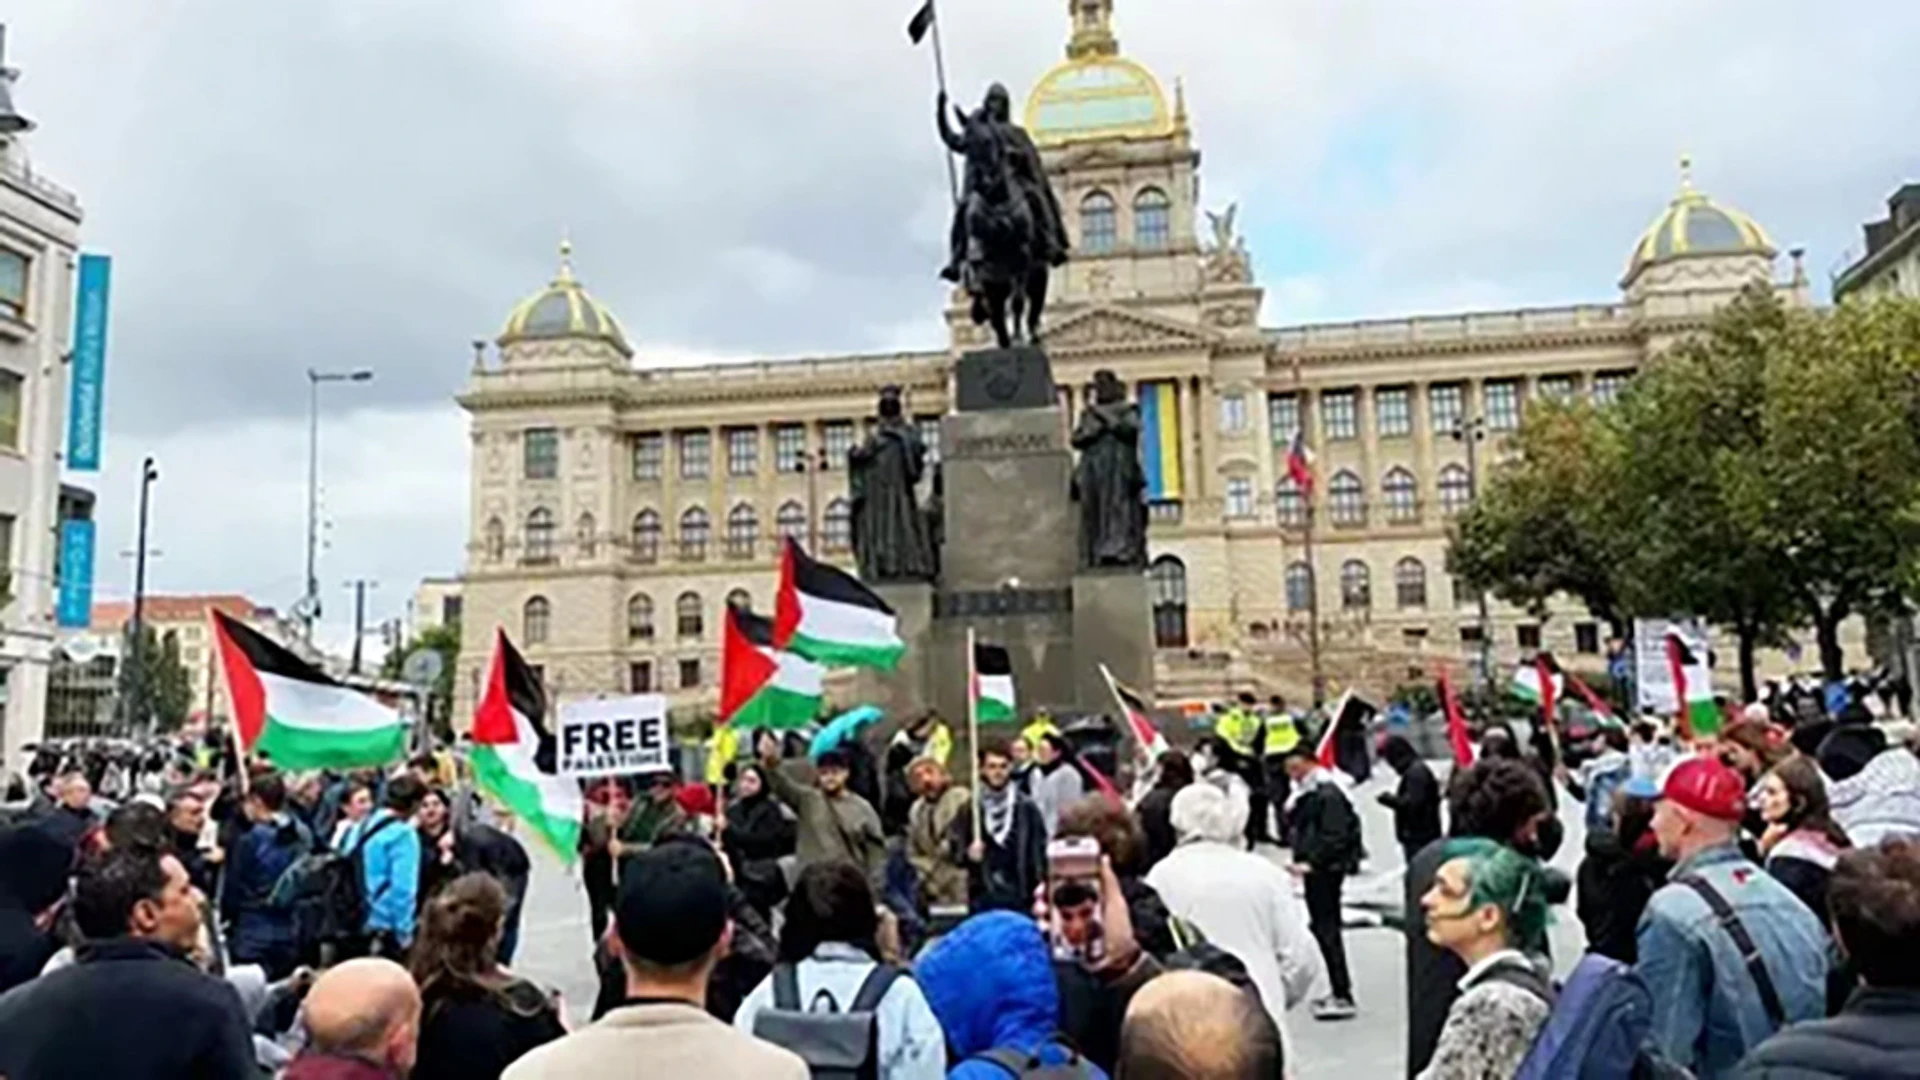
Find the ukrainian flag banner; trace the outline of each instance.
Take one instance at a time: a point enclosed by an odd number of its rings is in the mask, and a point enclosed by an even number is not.
[[[1181,452],[1179,410],[1175,381],[1142,382],[1138,387],[1142,429],[1142,458],[1149,500],[1156,501],[1180,499],[1182,493]]]

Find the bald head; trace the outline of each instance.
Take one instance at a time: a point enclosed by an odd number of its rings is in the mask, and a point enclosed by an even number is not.
[[[1127,1011],[1121,1034],[1121,1051],[1116,1076],[1122,1080],[1261,1080],[1282,1075],[1281,1045],[1274,1026],[1255,996],[1216,976],[1196,971],[1175,971],[1154,978],[1135,994]]]
[[[312,1052],[359,1058],[404,1072],[412,1068],[421,1008],[421,997],[408,971],[392,961],[375,958],[352,959],[333,967],[319,977],[307,995],[303,1011]]]

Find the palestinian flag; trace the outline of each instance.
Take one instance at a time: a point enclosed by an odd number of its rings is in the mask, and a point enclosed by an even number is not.
[[[1544,710],[1553,708],[1564,686],[1564,681],[1557,664],[1549,653],[1538,653],[1532,661],[1520,664],[1515,670],[1509,688],[1513,695]]]
[[[1448,740],[1456,769],[1467,769],[1475,764],[1477,754],[1469,733],[1464,715],[1445,668],[1439,672],[1438,683],[1439,693],[1445,715]]]
[[[476,711],[470,735],[473,745],[470,761],[477,784],[532,828],[565,864],[576,859],[585,804],[578,780],[557,774],[555,739],[548,725],[548,702],[541,682],[502,630],[497,632],[495,648],[484,693]]]
[[[1127,722],[1128,728],[1143,756],[1150,762],[1155,760],[1170,747],[1153,722],[1146,702],[1136,693],[1118,682],[1103,663],[1100,669]]]
[[[741,608],[729,606],[723,639],[720,722],[742,728],[796,729],[805,725],[817,717],[826,669],[800,656],[773,648],[774,623]]]
[[[214,611],[214,629],[241,745],[248,751],[261,753],[282,770],[345,769],[382,766],[402,758],[410,730],[403,716],[373,698],[340,683],[256,631],[224,613]]]
[[[1721,730],[1723,719],[1712,692],[1711,673],[1701,649],[1690,643],[1678,631],[1668,630],[1665,645],[1674,688],[1677,721],[1683,738],[1694,739],[1716,736]]]
[[[1610,705],[1577,676],[1571,673],[1566,673],[1566,682],[1583,701],[1594,715],[1596,722],[1607,728],[1617,728],[1624,727],[1624,723],[1614,712]]]
[[[784,550],[775,608],[773,646],[821,664],[891,670],[897,666],[907,647],[898,634],[897,617],[890,607],[855,577],[829,565],[814,561],[789,537]]]
[[[1339,765],[1339,752],[1338,737],[1342,730],[1356,728],[1364,733],[1370,718],[1378,711],[1373,705],[1357,697],[1350,690],[1343,693],[1332,708],[1329,719],[1321,731],[1315,754],[1316,760],[1322,767],[1333,769]]]
[[[1008,722],[1017,720],[1017,702],[1010,655],[1003,646],[975,643],[973,649],[972,692],[974,696],[977,721],[983,723]]]

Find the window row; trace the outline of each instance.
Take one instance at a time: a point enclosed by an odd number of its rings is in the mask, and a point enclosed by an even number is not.
[[[683,640],[698,640],[706,635],[707,622],[703,598],[696,591],[685,591],[676,598],[673,609],[674,637]],[[527,645],[541,645],[550,641],[553,615],[551,601],[543,596],[534,596],[523,603],[521,633],[522,642]],[[652,597],[645,593],[636,593],[627,601],[627,637],[632,642],[651,641],[656,637],[655,606]],[[735,588],[727,594],[724,601],[728,608],[751,610],[751,595],[743,588]]]
[[[1318,398],[1323,437],[1328,441],[1346,441],[1360,438],[1362,391],[1356,387],[1321,391]],[[1414,387],[1386,386],[1373,389],[1375,431],[1379,438],[1411,437],[1414,429]],[[1501,432],[1518,429],[1522,414],[1523,385],[1520,379],[1485,380],[1481,385],[1483,414],[1489,431]],[[1436,437],[1449,435],[1459,427],[1466,414],[1467,392],[1466,383],[1438,383],[1427,386],[1427,404],[1430,428]],[[1299,393],[1288,392],[1268,396],[1268,418],[1274,445],[1288,446],[1303,424],[1303,403]],[[1602,407],[1614,402],[1633,374],[1629,371],[1603,371],[1592,376],[1591,400]],[[1573,401],[1578,394],[1578,378],[1572,374],[1542,376],[1537,380],[1536,396],[1564,403]],[[1244,396],[1232,392],[1221,398],[1221,427],[1229,433],[1245,429]]]
[[[1113,196],[1104,190],[1094,190],[1082,198],[1079,208],[1080,234],[1080,251],[1089,254],[1106,254],[1117,250],[1119,234],[1117,203]],[[1171,202],[1165,192],[1156,187],[1147,187],[1138,192],[1132,203],[1133,244],[1136,249],[1159,250],[1171,245]]]
[[[1387,524],[1415,524],[1422,518],[1418,479],[1409,469],[1396,466],[1383,475],[1381,486],[1381,507]],[[1366,524],[1367,508],[1365,485],[1357,473],[1342,469],[1329,478],[1326,489],[1329,519],[1336,526],[1358,526]],[[1472,502],[1472,490],[1468,470],[1459,464],[1448,464],[1440,470],[1435,484],[1440,510],[1445,516],[1457,515]],[[1281,526],[1299,528],[1308,525],[1309,504],[1304,492],[1290,476],[1281,480],[1275,491],[1276,518]],[[1257,516],[1251,478],[1229,477],[1226,484],[1225,513],[1228,518],[1249,519]]]
[[[728,511],[721,542],[727,558],[751,559],[760,551],[761,523],[757,509],[742,502]],[[527,514],[522,531],[521,560],[527,563],[545,563],[557,560],[557,523],[552,510],[538,507]],[[707,557],[714,527],[706,509],[695,505],[681,513],[674,539],[676,555],[682,560],[699,561]],[[660,559],[664,536],[663,518],[657,511],[647,508],[634,516],[629,533],[630,558],[650,564]],[[850,549],[850,502],[838,496],[825,506],[818,543],[824,552],[838,555]],[[790,500],[779,507],[774,520],[773,538],[778,542],[790,538],[810,543],[807,512],[800,502]],[[584,512],[576,523],[574,541],[579,558],[597,558],[600,539],[594,515]],[[506,557],[507,537],[504,523],[497,516],[486,523],[482,544],[487,562],[500,562]]]
[[[1395,607],[1403,610],[1425,608],[1428,604],[1428,574],[1425,564],[1417,557],[1407,556],[1394,564],[1393,577]],[[1355,559],[1343,562],[1340,569],[1340,608],[1350,611],[1364,611],[1373,609],[1372,572],[1367,562]],[[1308,612],[1313,610],[1315,584],[1313,568],[1303,560],[1291,564],[1286,570],[1284,588],[1287,609],[1291,612]],[[1453,585],[1454,600],[1457,606],[1470,602],[1475,596],[1456,580]]]
[[[701,428],[672,432],[676,472],[681,479],[707,479],[714,467],[715,433]],[[551,480],[559,476],[560,432],[554,427],[529,428],[522,433],[524,479]],[[759,427],[729,427],[720,429],[719,440],[724,451],[726,474],[733,477],[752,477],[760,472],[762,436]],[[770,432],[775,473],[805,473],[813,457],[808,448],[807,424],[774,424]],[[631,475],[634,480],[659,480],[665,475],[668,437],[664,432],[646,432],[630,437]],[[830,471],[844,470],[856,440],[856,422],[849,420],[820,423],[819,469]],[[916,429],[927,448],[930,462],[939,460],[940,417],[931,415],[916,417]]]

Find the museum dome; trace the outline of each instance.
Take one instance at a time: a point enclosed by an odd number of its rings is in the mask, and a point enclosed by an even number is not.
[[[1736,209],[1717,203],[1692,185],[1690,159],[1681,159],[1681,189],[1634,246],[1625,277],[1630,281],[1646,266],[1675,257],[1723,254],[1758,254],[1771,258],[1776,252],[1760,225]]]
[[[1112,27],[1112,0],[1069,0],[1075,26],[1067,50],[1067,59],[1044,74],[1029,93],[1023,124],[1034,140],[1041,145],[1057,145],[1070,142],[1120,137],[1159,137],[1173,133],[1178,125],[1178,108],[1170,109],[1166,95],[1157,79],[1141,64],[1121,56]]]
[[[632,351],[617,320],[607,308],[591,297],[574,276],[571,265],[571,244],[563,240],[560,247],[560,265],[555,277],[548,285],[519,303],[511,312],[496,342],[503,347],[520,341],[582,338],[603,341],[625,356],[631,357]]]

